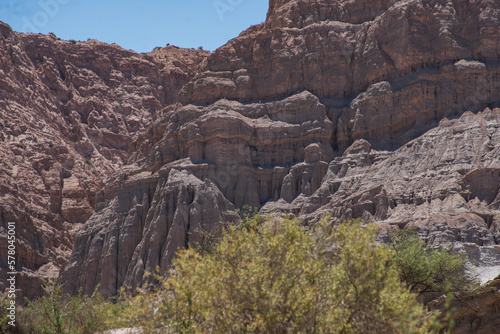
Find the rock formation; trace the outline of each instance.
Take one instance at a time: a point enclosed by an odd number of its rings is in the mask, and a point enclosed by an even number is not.
[[[399,228],[416,227],[422,239],[432,246],[453,246],[467,255],[472,262],[483,267],[500,266],[500,243],[498,231],[500,224],[500,108],[473,114],[470,110],[457,119],[443,119],[438,126],[395,151],[375,151],[366,140],[360,139],[354,142],[343,154],[332,161],[320,188],[311,196],[300,196],[290,203],[283,200],[265,205],[264,210],[281,209],[299,213],[304,219],[314,219],[322,214],[332,213],[336,220],[360,218],[366,221],[378,221],[381,227],[380,238],[384,240],[390,231]]]
[[[121,286],[143,283],[141,275],[157,266],[165,273],[175,251],[200,238],[198,228],[215,229],[217,222],[233,222],[236,217],[233,209],[245,205],[261,207],[264,212],[289,212],[312,222],[325,213],[333,213],[334,219],[357,218],[379,222],[382,240],[391,229],[415,225],[427,242],[435,244],[451,243],[470,257],[479,256],[484,265],[494,265],[499,259],[499,234],[500,108],[500,2],[485,0],[425,0],[383,1],[271,0],[266,22],[248,29],[210,55],[205,69],[183,86],[175,103],[163,109],[157,118],[131,146],[128,164],[117,173],[98,196],[95,213],[77,235],[73,254],[62,276],[66,289],[73,292],[81,286],[90,293],[99,282],[104,295],[115,295]]]
[[[205,63],[208,51],[186,50],[170,46],[147,54],[138,54],[115,45],[109,45],[92,40],[87,42],[61,41],[55,35],[19,34],[12,31],[8,25],[0,23],[0,222],[1,266],[0,284],[5,284],[6,263],[6,222],[15,222],[17,234],[17,270],[22,272],[18,277],[17,285],[24,295],[33,296],[40,293],[42,280],[51,277],[57,277],[59,268],[68,260],[73,245],[75,233],[94,212],[96,192],[102,187],[106,178],[118,169],[127,160],[129,147],[141,129],[146,127],[155,119],[157,111],[174,101],[180,89]]]
[[[500,317],[498,317],[498,312],[500,305],[500,275],[479,290],[479,291],[459,296],[448,306],[448,309],[453,309],[451,316],[455,322],[455,326],[452,332],[456,334],[465,334],[469,333],[484,334],[497,333],[500,326]],[[444,296],[439,299],[431,303],[431,307],[443,311],[447,311],[446,300]]]
[[[207,71],[200,74],[183,88],[179,97],[179,102],[204,105],[223,98],[245,102],[282,98],[306,90],[317,96],[325,106],[329,117],[334,124],[333,148],[341,151],[358,138],[368,139],[375,148],[394,148],[407,142],[437,124],[440,119],[458,114],[467,109],[479,111],[491,103],[497,102],[499,68],[496,62],[498,58],[498,5],[487,1],[310,1],[271,1],[271,9],[266,22],[245,32],[214,52],[208,61]]]

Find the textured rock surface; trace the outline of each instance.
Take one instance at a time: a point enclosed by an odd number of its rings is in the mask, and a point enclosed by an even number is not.
[[[498,276],[479,291],[458,297],[450,306],[456,309],[452,316],[456,323],[456,325],[452,332],[458,334],[474,333],[481,334],[489,334],[498,333],[500,329],[500,318],[499,314],[500,306],[500,276]],[[444,297],[433,303],[430,307],[441,310],[445,310],[445,299]]]
[[[233,203],[238,207],[247,204],[259,207],[260,203],[273,198],[277,200],[280,196],[282,184],[291,197],[300,190],[312,194],[319,186],[329,164],[320,159],[332,159],[333,152],[328,144],[331,133],[331,124],[326,116],[325,110],[314,95],[303,93],[297,96],[265,104],[254,104],[246,105],[233,101],[222,100],[207,108],[190,105],[169,112],[149,130],[141,146],[135,147],[135,152],[151,152],[150,156],[121,170],[98,198],[98,211],[79,232],[71,259],[62,280],[69,283],[71,292],[79,285],[70,282],[79,282],[85,286],[85,291],[90,291],[100,281],[103,294],[114,294],[124,281],[136,284],[140,282],[145,271],[153,271],[158,264],[163,272],[167,270],[172,256],[177,248],[186,246],[189,235],[199,228],[211,230],[218,222],[232,222],[238,219]],[[129,252],[135,256],[107,265],[107,248],[122,249],[121,253]],[[181,178],[193,188],[190,195],[191,200],[184,200],[185,194],[179,188],[178,182]],[[141,218],[130,218],[134,213],[137,203],[141,204]],[[160,241],[152,242],[147,231],[164,231],[153,236]],[[181,148],[187,158],[177,160],[176,148]],[[166,248],[153,246],[159,242],[169,245],[170,239],[173,245]],[[309,110],[306,122],[303,114],[297,112],[302,108]],[[164,135],[154,146],[155,132]],[[174,171],[182,174],[184,178],[170,176]],[[289,160],[304,161],[291,167]],[[183,217],[182,224],[171,222],[179,217]],[[119,276],[117,285],[110,285],[107,281],[116,282],[115,275]],[[134,233],[125,231],[126,225],[134,229]],[[285,132],[287,136],[280,144],[279,139]],[[136,195],[122,196],[122,191]],[[179,199],[189,204],[178,204]],[[127,235],[132,236],[133,241],[127,240]],[[142,192],[135,194],[138,186]],[[98,268],[106,268],[102,274]]]
[[[103,186],[105,179],[126,161],[129,147],[139,131],[151,123],[159,109],[175,100],[180,89],[204,63],[207,52],[169,47],[141,55],[123,49],[116,45],[109,45],[95,41],[81,42],[61,41],[54,35],[17,34],[8,26],[0,22],[0,223],[0,244],[5,245],[7,222],[16,222],[18,242],[17,256],[18,270],[24,272],[18,279],[18,286],[26,296],[33,296],[40,292],[41,279],[58,275],[58,269],[69,259],[76,231],[94,212],[96,192]],[[2,275],[6,273],[6,249],[2,248],[0,263]],[[1,284],[7,282],[0,277]]]
[[[368,139],[375,148],[393,148],[405,143],[437,124],[440,119],[460,113],[467,109],[479,111],[491,103],[497,102],[500,83],[500,69],[498,63],[499,3],[491,1],[442,1],[339,1],[297,0],[293,1],[271,1],[271,9],[266,22],[247,31],[217,50],[209,57],[207,71],[200,74],[182,89],[179,100],[184,103],[207,104],[222,98],[244,101],[270,100],[291,95],[299,91],[306,90],[317,96],[326,107],[330,119],[334,125],[333,148],[343,150],[356,138]]]
[[[182,164],[164,167],[156,174],[143,173],[129,179],[115,188],[109,190],[108,196],[113,198],[107,207],[97,212],[81,230],[73,252],[72,259],[77,259],[67,267],[63,277],[66,282],[73,281],[71,293],[76,293],[77,287],[83,287],[83,291],[92,291],[99,282],[101,293],[106,296],[115,295],[121,286],[136,286],[143,282],[143,275],[147,272],[155,272],[158,265],[161,269],[161,274],[165,274],[176,251],[194,243],[200,243],[204,237],[203,231],[212,231],[217,232],[220,222],[233,223],[240,218],[234,211],[234,207],[222,194],[214,184],[202,181],[184,169]],[[81,271],[82,266],[86,268],[85,272]]]
[[[472,257],[482,253],[494,263],[498,257],[500,198],[498,192],[500,164],[499,110],[500,96],[500,2],[487,0],[379,1],[273,0],[265,23],[250,28],[209,56],[206,71],[199,73],[181,89],[177,103],[163,109],[157,120],[132,144],[129,164],[117,173],[97,199],[98,211],[77,235],[75,249],[62,279],[70,292],[83,284],[87,293],[99,282],[104,294],[112,294],[125,283],[139,284],[142,274],[158,263],[164,273],[176,246],[185,246],[191,231],[202,222],[213,228],[214,220],[232,221],[235,216],[228,201],[238,208],[245,204],[261,207],[263,211],[286,211],[312,221],[330,211],[337,220],[353,217],[380,222],[382,240],[391,229],[415,225],[428,242],[434,244],[454,243]],[[212,189],[207,197],[212,205],[200,203],[204,189]],[[203,219],[191,212],[197,206],[210,218]],[[182,187],[171,179],[173,171],[184,179]],[[198,200],[184,200],[184,186],[192,189],[190,197]],[[175,247],[166,247],[176,237]]]
[[[498,236],[500,209],[500,109],[491,109],[475,114],[466,111],[459,119],[442,120],[438,126],[393,152],[374,150],[366,140],[358,140],[345,151],[342,157],[335,158],[331,163],[320,187],[311,197],[298,197],[290,203],[283,200],[267,203],[263,210],[283,210],[297,213],[306,219],[314,220],[322,214],[333,213],[333,217],[338,220],[354,218],[378,222],[382,228],[380,237],[383,241],[390,231],[399,228],[415,227],[427,243],[436,246],[453,246],[466,254],[472,262],[482,266],[496,266],[500,264],[500,242]]]

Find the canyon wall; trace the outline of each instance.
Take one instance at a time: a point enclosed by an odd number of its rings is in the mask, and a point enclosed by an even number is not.
[[[380,223],[382,241],[392,229],[416,226],[424,239],[433,244],[451,244],[486,267],[500,264],[499,239],[499,196],[500,30],[500,3],[488,0],[432,0],[380,1],[271,0],[266,22],[246,30],[210,55],[204,69],[182,87],[176,102],[162,109],[157,118],[131,145],[128,163],[118,171],[97,196],[95,213],[77,234],[74,251],[62,277],[66,290],[74,293],[80,286],[89,294],[98,283],[105,296],[115,295],[122,286],[143,284],[142,274],[159,267],[162,274],[166,272],[176,251],[203,237],[202,229],[210,231],[238,219],[234,209],[248,204],[269,213],[291,213],[311,222],[326,213],[333,213],[333,219],[359,218]]]
[[[93,40],[82,42],[59,40],[55,35],[21,34],[13,32],[8,25],[0,23],[0,243],[1,247],[0,266],[0,284],[5,284],[7,261],[7,222],[15,222],[17,235],[17,254],[18,286],[23,295],[31,297],[40,294],[43,280],[58,276],[58,271],[68,260],[72,250],[76,231],[93,215],[96,202],[96,194],[103,186],[106,179],[126,162],[129,148],[139,132],[152,123],[160,109],[176,100],[179,90],[205,65],[208,51],[178,49],[172,46],[157,49],[148,54],[140,54]]]

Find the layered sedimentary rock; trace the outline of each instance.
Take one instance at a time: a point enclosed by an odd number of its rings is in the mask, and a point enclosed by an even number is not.
[[[17,270],[23,272],[18,278],[18,286],[27,297],[40,293],[42,280],[51,277],[57,277],[59,268],[69,259],[76,231],[94,212],[96,192],[103,186],[105,179],[126,161],[129,147],[139,131],[149,125],[154,119],[158,110],[173,102],[182,86],[203,66],[208,52],[179,49],[171,46],[143,55],[123,49],[117,45],[108,45],[97,41],[79,42],[61,41],[55,35],[17,34],[8,26],[0,22],[0,215],[1,273],[6,274],[6,230],[8,221],[16,223],[17,238]],[[2,275],[1,284],[7,282]]]
[[[141,275],[157,265],[165,273],[176,250],[189,245],[189,237],[204,222],[208,230],[216,228],[215,221],[230,222],[235,219],[234,208],[251,205],[268,212],[283,211],[313,221],[325,213],[333,213],[335,219],[354,218],[378,221],[382,228],[380,238],[391,229],[416,225],[429,243],[454,243],[471,257],[478,246],[476,254],[498,254],[498,188],[499,142],[498,133],[500,90],[500,3],[486,0],[382,1],[271,0],[266,22],[248,29],[210,55],[205,71],[198,74],[181,89],[176,103],[164,109],[154,123],[132,144],[129,164],[115,175],[98,197],[97,211],[77,236],[74,251],[62,278],[67,289],[74,292],[80,285],[89,293],[99,282],[104,295],[114,295],[122,285],[143,283]],[[198,207],[210,218],[203,218],[191,212]],[[189,198],[179,187],[192,189]],[[211,192],[202,196],[201,183]],[[206,195],[211,205],[198,202]],[[182,174],[183,184],[176,181]]]
[[[471,262],[482,267],[500,266],[500,241],[499,237],[500,211],[500,109],[496,108],[478,113],[466,112],[460,118],[442,120],[438,126],[394,151],[378,151],[372,148],[368,141],[361,139],[354,142],[343,154],[332,161],[320,187],[312,196],[299,196],[289,204],[283,199],[277,202],[267,203],[264,209],[268,211],[279,209],[297,213],[305,219],[313,220],[324,214],[332,213],[335,220],[358,219],[377,222],[381,225],[380,239],[386,239],[391,231],[401,228],[415,227],[422,238],[429,244],[435,246],[452,246],[467,254]]]
[[[81,287],[86,291],[91,291],[100,283],[100,292],[107,296],[115,295],[121,286],[137,286],[143,282],[143,277],[146,272],[156,272],[157,266],[162,268],[162,275],[166,272],[175,253],[180,248],[185,248],[188,244],[201,243],[206,236],[202,231],[217,231],[217,226],[222,222],[233,223],[240,218],[234,211],[234,206],[224,197],[215,184],[203,181],[183,169],[183,163],[164,166],[155,176],[147,173],[137,175],[118,185],[107,195],[113,198],[105,209],[98,211],[80,231],[80,235],[88,236],[84,242],[77,242],[73,251],[73,258],[80,262],[74,263],[65,273],[66,277],[78,280],[79,285],[74,287]],[[85,272],[79,272],[82,266],[86,268]]]
[[[343,151],[356,138],[366,138],[377,148],[397,147],[437,124],[440,119],[461,113],[466,109],[481,110],[489,104],[497,101],[500,76],[498,64],[498,4],[490,1],[333,1],[302,0],[298,1],[271,1],[271,9],[266,22],[247,31],[214,52],[208,62],[207,71],[200,74],[182,89],[179,99],[182,103],[209,104],[221,98],[244,101],[272,100],[306,90],[317,96],[326,107],[335,129],[332,146]]]
[[[165,135],[152,149],[152,156],[123,168],[98,197],[97,212],[79,232],[72,257],[63,279],[68,281],[79,281],[89,292],[100,281],[102,294],[112,295],[122,286],[123,282],[140,283],[144,273],[155,269],[158,264],[163,273],[169,268],[170,260],[178,249],[188,245],[189,236],[199,229],[210,231],[219,223],[231,223],[239,218],[233,210],[246,204],[259,207],[261,202],[271,198],[280,199],[282,181],[290,198],[296,194],[296,187],[311,194],[319,187],[329,165],[323,160],[332,159],[333,152],[329,144],[332,126],[326,115],[325,109],[314,96],[308,93],[265,104],[253,104],[245,105],[235,101],[222,100],[207,108],[190,105],[175,109],[148,131],[153,138],[153,131],[159,131]],[[113,253],[129,252],[132,257],[124,261],[112,262],[103,273],[90,267],[108,257],[108,248],[114,248]],[[166,245],[172,240],[171,247],[155,247],[146,239],[148,230],[162,231],[160,241]],[[185,195],[178,189],[179,178],[181,174],[192,189],[191,200],[184,200]],[[189,157],[182,159],[177,159],[176,148],[181,148]],[[136,203],[140,203],[142,218],[128,218],[135,215]],[[136,148],[136,152],[144,151],[151,144],[150,140]],[[183,216],[182,229],[171,220],[178,216]],[[309,110],[307,122],[297,106]],[[287,161],[296,159],[303,162],[290,168]],[[135,229],[133,234],[123,227],[130,225]],[[279,141],[283,134],[289,138]],[[81,268],[85,268],[86,274],[82,275]],[[115,285],[116,275],[120,277]]]

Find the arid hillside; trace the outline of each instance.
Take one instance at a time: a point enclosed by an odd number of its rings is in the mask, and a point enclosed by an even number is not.
[[[54,35],[19,34],[0,22],[0,254],[6,254],[7,222],[15,222],[18,239],[18,286],[26,297],[37,296],[43,279],[59,276],[66,292],[92,293],[97,286],[105,297],[116,295],[121,287],[145,284],[144,274],[158,269],[166,273],[177,250],[203,241],[208,232],[239,220],[238,210],[246,205],[259,208],[265,214],[292,214],[311,224],[328,213],[336,223],[353,217],[379,224],[378,240],[385,241],[392,230],[414,227],[429,245],[452,247],[466,255],[484,281],[500,273],[500,1],[487,0],[270,0],[266,22],[250,27],[212,53],[169,46],[144,55],[92,40],[85,42],[61,41]],[[461,296],[456,331],[489,333],[499,324],[497,293],[486,289],[476,296]],[[5,283],[6,256],[0,256],[0,285]]]
[[[79,42],[61,41],[54,35],[20,34],[13,32],[8,25],[0,23],[0,204],[1,284],[5,284],[7,257],[6,229],[8,222],[16,222],[18,269],[21,273],[17,284],[25,296],[33,296],[40,293],[43,279],[58,276],[59,270],[69,258],[73,245],[75,233],[94,212],[97,192],[103,187],[106,179],[127,161],[129,148],[140,130],[150,125],[163,107],[175,101],[180,88],[205,66],[208,52],[182,49],[170,46],[147,54],[138,54],[115,45],[108,45],[97,41]]]
[[[266,22],[249,28],[210,55],[205,69],[182,87],[176,103],[164,108],[132,145],[128,164],[115,173],[97,198],[96,211],[78,233],[71,259],[62,275],[62,281],[71,293],[81,287],[89,293],[99,284],[103,295],[112,296],[123,286],[136,286],[144,282],[143,275],[159,266],[162,273],[166,272],[177,249],[203,240],[202,230],[211,230],[239,218],[234,210],[248,204],[268,213],[292,213],[311,223],[325,213],[333,213],[333,219],[358,218],[379,223],[381,240],[393,229],[416,226],[422,237],[432,244],[451,244],[484,268],[500,265],[500,200],[499,189],[500,155],[500,2],[487,0],[328,1],[324,0],[271,0]]]

